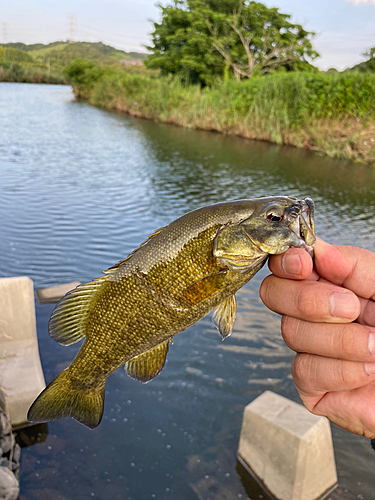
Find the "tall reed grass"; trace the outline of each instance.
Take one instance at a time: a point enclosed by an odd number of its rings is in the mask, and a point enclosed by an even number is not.
[[[32,65],[29,66],[22,64],[6,61],[0,61],[0,82],[36,83],[59,84],[67,84],[67,78],[61,71],[53,69],[49,71],[48,69],[39,67]]]

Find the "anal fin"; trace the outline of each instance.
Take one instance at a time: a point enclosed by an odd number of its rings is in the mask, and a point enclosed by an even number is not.
[[[125,364],[125,370],[128,376],[141,382],[146,383],[156,377],[164,367],[169,347],[169,340],[167,340],[152,349],[133,358]]]
[[[212,319],[215,325],[218,329],[221,335],[223,340],[231,334],[233,329],[236,313],[236,299],[234,294],[233,294],[222,302],[218,307],[214,310]]]

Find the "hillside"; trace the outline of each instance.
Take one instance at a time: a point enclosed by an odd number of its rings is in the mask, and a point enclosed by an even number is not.
[[[362,62],[354,66],[348,70],[346,71],[357,71],[362,73],[369,72],[375,72],[375,59],[371,58],[370,60]]]
[[[10,48],[25,52],[32,57],[35,63],[42,65],[49,63],[51,68],[64,68],[68,63],[77,58],[86,59],[101,65],[108,66],[112,66],[127,62],[134,62],[134,64],[140,64],[147,54],[135,52],[126,52],[112,47],[103,43],[77,42],[70,43],[62,41],[58,41],[46,45],[38,43],[38,44],[27,45],[22,43],[10,43],[1,45],[5,48]]]

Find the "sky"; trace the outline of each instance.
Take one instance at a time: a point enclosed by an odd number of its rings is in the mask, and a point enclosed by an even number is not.
[[[103,42],[126,51],[146,52],[144,46],[151,44],[150,34],[153,29],[152,21],[160,21],[160,10],[156,4],[167,5],[171,0],[83,0],[0,0],[0,44],[8,42],[45,43],[72,38],[76,41]],[[303,25],[306,30],[317,32],[312,45],[322,56],[314,62],[320,69],[325,70],[332,67],[341,70],[365,60],[362,54],[371,47],[375,47],[375,0],[264,0],[267,7],[278,7],[281,13],[292,14],[292,21]]]

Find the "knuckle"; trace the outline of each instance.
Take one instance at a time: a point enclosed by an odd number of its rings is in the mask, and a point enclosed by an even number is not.
[[[318,316],[321,316],[321,312],[319,309],[319,304],[318,299],[319,295],[315,293],[314,287],[306,286],[301,289],[297,297],[297,306],[303,317],[310,318]]]
[[[293,350],[297,350],[296,339],[298,332],[298,320],[289,316],[284,315],[281,320],[281,333],[284,340],[287,346]]]
[[[308,368],[309,360],[309,355],[300,353],[296,355],[292,363],[292,374],[295,381],[298,385],[302,383],[308,376],[308,372],[309,372]]]
[[[262,301],[267,307],[270,307],[271,305],[270,297],[272,296],[273,282],[273,276],[271,275],[266,277],[260,285],[259,294]]]
[[[349,359],[357,352],[357,347],[354,335],[349,332],[346,325],[342,325],[341,331],[339,332],[340,346],[341,355],[347,359]]]
[[[267,292],[268,284],[269,280],[269,276],[268,275],[262,282],[259,289],[259,295],[262,301],[262,302],[266,304]]]

